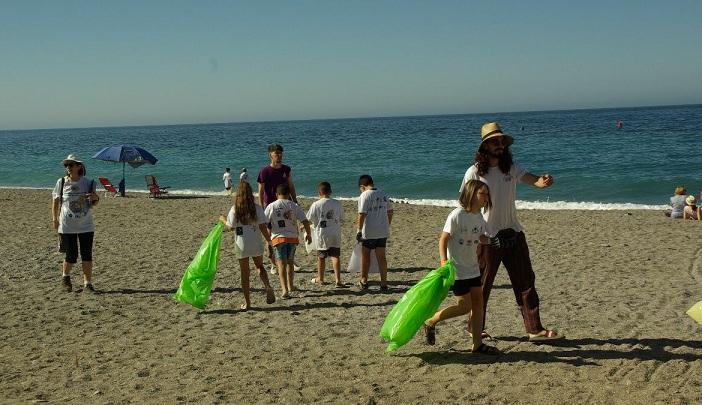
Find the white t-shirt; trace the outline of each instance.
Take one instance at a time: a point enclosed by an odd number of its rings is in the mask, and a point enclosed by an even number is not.
[[[58,233],[65,234],[77,234],[95,231],[92,213],[92,207],[87,194],[95,191],[95,182],[91,179],[84,177],[75,182],[71,181],[69,177],[65,177],[62,200],[60,204],[59,224]],[[53,200],[60,198],[60,189],[61,179],[58,179],[52,193]]]
[[[362,235],[363,239],[377,239],[389,237],[389,225],[387,212],[392,210],[392,203],[384,192],[376,188],[372,188],[361,193],[358,202],[358,212],[367,214],[362,231]]]
[[[268,205],[265,209],[265,214],[271,226],[271,238],[297,238],[298,234],[296,225],[297,221],[303,221],[307,219],[303,210],[294,202],[290,200],[281,200],[279,199]]]
[[[235,215],[235,209],[233,206],[228,213],[226,222],[229,227],[233,228],[235,248],[238,258],[244,258],[262,256],[264,251],[262,237],[259,227],[260,224],[267,224],[268,220],[262,207],[256,205],[256,220],[254,224],[250,224],[244,225],[237,221]]]
[[[514,162],[508,174],[502,173],[498,167],[490,167],[488,171],[484,177],[479,176],[476,165],[472,165],[466,172],[459,192],[462,191],[467,181],[473,179],[481,180],[488,185],[493,208],[485,211],[483,215],[488,225],[488,235],[495,236],[498,231],[505,229],[511,228],[518,232],[522,232],[523,228],[517,219],[515,202],[516,198],[516,190],[517,184],[527,171],[518,162]]]
[[[449,239],[447,248],[448,252],[448,258],[454,261],[456,269],[456,279],[461,280],[469,279],[479,277],[480,273],[477,255],[477,250],[480,236],[486,233],[487,224],[480,214],[474,214],[470,213],[463,208],[456,208],[449,215],[444,226],[443,231],[452,235]]]
[[[232,176],[230,172],[225,172],[223,175],[224,187],[226,188],[230,188],[232,185]]]
[[[332,198],[321,198],[313,203],[308,211],[307,216],[314,228],[313,235],[318,250],[326,250],[330,248],[341,248],[341,224],[343,220],[343,208],[341,202]]]

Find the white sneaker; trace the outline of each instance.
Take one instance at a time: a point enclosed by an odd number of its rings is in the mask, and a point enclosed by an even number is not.
[[[294,271],[298,272],[296,271],[300,271],[301,267],[296,265],[296,264],[293,265]]]
[[[275,265],[271,265],[271,267],[269,271],[271,274],[276,275],[277,273],[277,267]]]

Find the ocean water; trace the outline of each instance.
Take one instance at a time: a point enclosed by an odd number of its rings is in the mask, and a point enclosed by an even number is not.
[[[174,192],[190,194],[214,194],[223,192],[221,177],[225,167],[231,167],[235,178],[242,167],[247,167],[254,183],[259,169],[268,163],[267,144],[280,143],[285,147],[284,162],[293,168],[293,177],[299,195],[314,196],[317,183],[324,180],[331,182],[336,197],[352,198],[357,196],[357,179],[360,174],[372,174],[376,184],[394,198],[413,203],[453,206],[464,171],[473,163],[482,123],[494,120],[516,139],[512,147],[514,158],[534,174],[551,173],[556,183],[549,189],[538,189],[525,185],[519,185],[518,206],[524,208],[624,209],[637,208],[660,209],[666,204],[676,185],[686,185],[689,193],[698,196],[702,186],[702,105],[657,107],[383,118],[102,128],[0,131],[0,149],[5,157],[0,162],[0,187],[51,188],[63,171],[60,161],[70,153],[77,153],[87,161],[88,177],[106,176],[116,185],[122,176],[122,165],[90,159],[101,147],[122,144],[138,144],[153,153],[159,160],[155,166],[126,167],[127,192],[146,192],[144,175],[154,174],[162,186],[170,186]],[[617,129],[617,121],[623,121],[623,128]]]

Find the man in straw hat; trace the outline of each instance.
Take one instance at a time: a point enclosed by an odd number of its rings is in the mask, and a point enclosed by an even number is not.
[[[517,303],[521,310],[526,331],[530,341],[541,341],[554,340],[564,338],[557,331],[544,328],[540,320],[538,295],[535,286],[535,275],[532,268],[527,244],[522,226],[517,220],[515,203],[517,182],[521,181],[539,188],[547,188],[553,184],[553,177],[547,174],[539,176],[529,173],[518,163],[513,160],[509,147],[513,142],[513,137],[503,133],[496,121],[483,124],[481,132],[482,140],[475,157],[475,163],[466,171],[461,187],[461,191],[468,180],[477,179],[488,185],[493,207],[483,213],[488,226],[488,231],[491,237],[491,245],[479,245],[478,254],[481,269],[484,306],[485,311],[496,273],[501,262],[505,265],[512,285]],[[490,336],[484,331],[484,337]],[[483,330],[486,322],[484,317]]]

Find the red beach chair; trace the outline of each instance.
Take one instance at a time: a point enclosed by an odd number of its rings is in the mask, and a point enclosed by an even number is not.
[[[147,186],[149,190],[150,196],[152,198],[158,198],[163,197],[164,194],[167,194],[167,189],[170,187],[163,187],[159,186],[154,175],[146,175],[145,178]]]
[[[109,192],[110,194],[111,192],[112,197],[116,197],[118,193],[118,191],[110,182],[107,178],[103,177],[98,177],[98,178],[100,182],[103,186],[105,190],[105,198]]]

